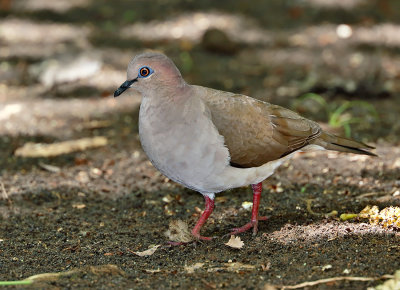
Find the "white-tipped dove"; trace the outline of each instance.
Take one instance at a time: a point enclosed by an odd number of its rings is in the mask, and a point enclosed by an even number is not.
[[[180,72],[171,60],[163,54],[152,52],[147,52],[136,56],[129,64],[127,71],[127,79],[114,93],[115,98],[127,89],[134,88],[143,95],[139,116],[139,134],[143,149],[154,166],[166,176],[172,180],[201,193],[205,199],[205,209],[192,231],[194,237],[205,240],[211,239],[200,235],[200,229],[213,211],[215,193],[234,188],[251,184],[253,189],[253,204],[251,220],[244,226],[233,229],[232,234],[239,234],[252,228],[256,235],[258,221],[267,219],[258,215],[258,210],[262,188],[261,182],[273,174],[275,169],[296,152],[314,149],[324,149],[370,155],[376,155],[363,149],[374,149],[368,145],[324,132],[318,124],[282,107],[257,100],[247,96],[188,84],[182,77]]]

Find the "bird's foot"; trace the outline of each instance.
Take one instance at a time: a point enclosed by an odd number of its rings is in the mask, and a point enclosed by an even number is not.
[[[210,237],[205,237],[200,235],[200,234],[193,231],[192,230],[192,234],[195,238],[195,239],[199,240],[203,240],[210,241],[214,238]]]
[[[253,228],[253,235],[256,235],[258,231],[258,221],[262,220],[263,221],[267,220],[268,218],[264,216],[260,217],[259,216],[257,220],[253,220],[241,227],[237,228],[233,228],[231,233],[227,234],[230,235],[236,235],[247,231]]]

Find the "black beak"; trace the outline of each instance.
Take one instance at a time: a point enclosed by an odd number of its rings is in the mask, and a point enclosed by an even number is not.
[[[118,97],[120,95],[126,90],[131,87],[132,84],[136,81],[138,80],[136,78],[132,80],[128,80],[123,83],[114,93],[114,97]]]

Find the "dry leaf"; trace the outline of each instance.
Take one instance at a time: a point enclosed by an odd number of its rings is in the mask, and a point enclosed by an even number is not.
[[[394,206],[390,206],[383,209],[379,210],[378,206],[374,205],[374,206],[367,205],[359,214],[343,214],[339,217],[343,220],[354,218],[360,218],[369,219],[369,223],[372,225],[380,225],[385,228],[392,227],[396,228],[400,228],[400,207]]]
[[[390,166],[394,169],[400,168],[400,158],[397,158],[394,162],[392,166]]]
[[[162,201],[166,203],[170,203],[175,200],[175,198],[169,194],[165,196],[162,198]]]
[[[245,242],[241,241],[240,236],[236,237],[233,235],[231,235],[230,240],[226,243],[224,244],[226,245],[233,248],[240,249],[243,247],[244,243]]]
[[[86,207],[86,205],[84,204],[72,204],[72,207],[78,209],[82,209]]]
[[[277,290],[278,288],[274,285],[267,283],[266,285],[265,283],[263,290]]]
[[[253,203],[248,201],[246,201],[242,203],[242,208],[246,210],[250,210],[252,209]]]
[[[333,266],[329,264],[322,266],[321,270],[324,271],[326,271],[332,269]]]
[[[188,274],[190,274],[194,273],[194,271],[203,267],[204,263],[196,263],[190,266],[185,266],[184,269]]]
[[[194,240],[194,238],[189,229],[187,223],[181,220],[172,220],[169,225],[169,229],[165,232],[165,236],[171,241],[176,242],[181,242],[186,243],[190,242]]]
[[[154,253],[160,245],[156,245],[152,247],[151,247],[147,250],[140,252],[132,252],[135,254],[142,257],[145,256],[150,256],[154,254]]]
[[[15,153],[16,156],[27,157],[47,157],[56,156],[73,152],[78,151],[83,151],[89,148],[99,147],[107,145],[108,141],[106,137],[99,136],[97,137],[89,138],[85,138],[74,140],[60,142],[49,144],[38,143],[34,143],[30,142],[25,144],[21,147],[16,150]]]
[[[252,265],[240,263],[241,262],[234,262],[232,263],[225,263],[224,265],[228,271],[236,272],[239,271],[254,270],[256,267]]]
[[[1,199],[8,200],[9,198],[8,194],[3,183],[0,180],[0,185]]]
[[[148,273],[152,274],[161,272],[161,271],[159,268],[154,270],[152,269],[145,269],[145,272]]]
[[[271,263],[269,262],[267,262],[266,265],[264,264],[261,265],[262,271],[266,271],[270,270],[271,266]]]
[[[46,163],[39,162],[39,166],[48,171],[54,173],[59,173],[61,171],[60,167],[55,166],[48,164],[44,164]]]
[[[223,267],[216,267],[207,269],[207,272],[213,272],[226,271],[230,272],[249,271],[254,270],[256,267],[252,265],[240,263],[241,262],[235,262],[231,263],[227,263],[223,264]]]
[[[391,290],[400,289],[400,270],[397,270],[391,279],[384,282],[383,284],[376,286],[377,287],[372,289],[381,290]]]
[[[223,203],[229,200],[228,199],[226,196],[217,196],[219,197],[215,197],[215,202]]]
[[[85,129],[96,129],[108,127],[112,125],[112,121],[108,120],[94,120],[86,122],[85,122],[77,126],[77,129],[80,130],[84,128]]]

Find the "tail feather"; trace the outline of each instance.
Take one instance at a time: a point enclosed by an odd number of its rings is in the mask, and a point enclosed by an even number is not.
[[[314,144],[319,145],[323,147],[328,150],[332,150],[336,151],[352,153],[372,156],[376,156],[378,155],[366,150],[375,148],[364,143],[353,140],[347,138],[329,134],[330,133],[323,132],[318,139],[315,140]]]

